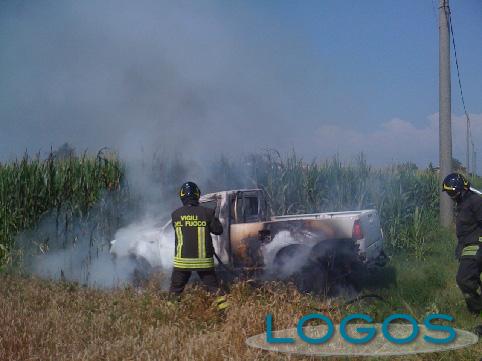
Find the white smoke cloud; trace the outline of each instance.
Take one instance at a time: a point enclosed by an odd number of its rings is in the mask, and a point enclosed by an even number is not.
[[[63,250],[58,250],[44,254],[38,255],[31,259],[31,263],[28,270],[37,276],[48,279],[61,280],[65,280],[95,287],[104,288],[118,287],[132,283],[132,276],[136,266],[135,262],[131,259],[127,258],[121,258],[115,261],[108,252],[101,252],[90,260],[84,245],[78,247],[73,247]]]
[[[135,283],[143,279],[147,279],[153,272],[160,272],[168,276],[172,269],[172,258],[174,254],[174,234],[169,222],[163,228],[161,220],[165,221],[165,217],[154,216],[149,212],[136,218],[126,226],[116,230],[113,239],[109,239],[109,234],[103,231],[101,226],[94,226],[98,223],[113,221],[104,219],[105,213],[98,213],[94,210],[87,219],[75,218],[69,219],[70,226],[66,229],[56,221],[56,212],[52,211],[45,215],[36,227],[20,233],[16,238],[16,243],[24,251],[24,265],[26,270],[37,276],[49,279],[70,281],[94,287],[110,288]],[[167,288],[168,277],[163,277],[161,287]],[[61,213],[59,219],[64,220],[65,214]],[[100,199],[99,204],[104,202]]]
[[[229,155],[272,148],[286,151],[293,147],[303,156],[326,158],[337,152],[351,156],[362,151],[368,155],[368,161],[377,164],[411,161],[423,166],[438,160],[437,129],[431,118],[423,125],[415,125],[415,120],[390,119],[374,130],[370,121],[370,131],[356,131],[353,118],[366,107],[346,86],[346,74],[330,70],[329,61],[322,58],[300,29],[268,16],[259,17],[260,8],[232,2],[226,7],[223,2],[169,1],[144,0],[133,2],[108,0],[100,2],[91,0],[80,1],[66,0],[37,2],[3,1],[0,16],[0,69],[2,81],[0,85],[0,159],[18,156],[25,150],[45,152],[67,141],[80,150],[88,149],[94,152],[105,145],[119,150],[123,159],[137,159],[142,149],[147,156],[156,151],[174,149],[201,163],[222,153]],[[464,143],[460,126],[464,117],[454,116],[454,155],[464,161]],[[480,114],[473,114],[474,140],[480,139]],[[341,113],[344,124],[331,124],[326,114]],[[482,169],[482,155],[478,165]]]
[[[296,272],[300,270],[303,266],[307,264],[308,255],[314,242],[308,242],[307,239],[301,242],[295,240],[295,239],[290,231],[281,231],[275,235],[272,241],[262,246],[261,249],[265,265],[265,278],[284,279],[292,275]],[[285,254],[282,260],[275,261],[278,255],[279,257],[279,251],[287,246],[297,244],[299,245],[295,252],[291,254]]]
[[[169,221],[165,231],[162,231],[162,228],[157,219],[151,219],[147,218],[139,222],[135,222],[118,230],[115,235],[115,240],[112,241],[111,253],[115,254],[119,257],[127,257],[131,255],[144,258],[152,267],[159,267],[167,271],[172,270],[172,260],[174,253],[174,235]]]
[[[26,148],[31,152],[46,151],[67,141],[80,150],[88,148],[93,151],[105,146],[119,150],[123,159],[135,158],[142,150],[149,155],[160,149],[175,149],[196,160],[203,160],[219,153],[232,154],[268,147],[283,148],[292,131],[293,119],[308,118],[306,112],[318,102],[314,94],[325,92],[320,84],[303,74],[316,63],[304,45],[304,39],[266,17],[261,23],[251,11],[239,4],[229,7],[213,2],[179,1],[70,1],[37,3],[5,2],[0,13],[0,67],[2,74],[0,89],[0,115],[3,130],[0,135],[0,153],[2,157],[19,156]]]

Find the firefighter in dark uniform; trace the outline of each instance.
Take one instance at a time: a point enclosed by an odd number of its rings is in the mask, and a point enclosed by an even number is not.
[[[456,256],[459,260],[459,266],[456,278],[457,284],[464,296],[468,309],[471,313],[478,314],[482,314],[481,277],[482,269],[482,197],[476,193],[470,190],[470,183],[463,175],[456,173],[452,173],[445,178],[442,185],[443,189],[456,203],[456,233],[458,240],[456,251]],[[476,327],[477,334],[482,334],[482,325]]]
[[[172,213],[172,222],[175,232],[175,246],[174,265],[171,277],[170,293],[179,298],[193,271],[196,271],[205,286],[209,292],[217,295],[216,300],[216,304],[219,310],[225,310],[228,306],[225,296],[219,286],[214,267],[214,249],[211,236],[211,233],[218,235],[222,234],[223,230],[222,224],[215,215],[215,211],[209,208],[200,206],[199,199],[201,194],[200,190],[196,184],[192,182],[186,182],[181,186],[179,195],[182,202],[183,206]]]

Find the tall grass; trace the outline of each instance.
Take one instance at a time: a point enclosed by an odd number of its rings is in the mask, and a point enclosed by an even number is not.
[[[425,243],[425,234],[436,222],[438,211],[438,204],[439,185],[438,174],[431,170],[420,170],[414,165],[409,163],[382,168],[375,168],[369,165],[362,154],[352,162],[342,163],[337,156],[322,163],[306,163],[293,152],[284,157],[276,152],[269,152],[263,155],[252,156],[248,162],[253,185],[263,188],[267,193],[273,214],[305,213],[329,211],[356,210],[368,208],[375,208],[379,211],[386,240],[390,248],[410,250],[422,258],[421,246]]]
[[[375,168],[369,164],[362,153],[351,162],[342,162],[337,156],[322,162],[306,162],[293,151],[284,156],[274,150],[260,154],[253,154],[242,159],[233,160],[223,157],[208,169],[208,179],[204,181],[207,191],[251,187],[259,187],[266,191],[272,213],[280,215],[287,214],[366,209],[374,208],[379,211],[387,247],[392,251],[403,250],[418,258],[423,258],[430,249],[429,241],[437,228],[439,188],[438,174],[432,168],[420,169],[410,163]],[[94,227],[96,223],[107,222],[107,228],[114,228],[118,221],[113,222],[112,218],[120,217],[118,210],[135,196],[128,194],[125,178],[126,166],[113,155],[105,156],[100,151],[96,158],[88,156],[57,158],[54,153],[44,160],[26,155],[20,160],[0,165],[0,264],[8,263],[15,237],[20,231],[34,227],[42,216],[50,212],[55,212],[57,227],[62,226],[67,231],[75,218],[90,218]],[[175,194],[179,184],[191,174],[205,168],[177,157],[163,157],[156,155],[145,168],[151,169],[152,184],[160,184],[156,189],[164,189],[163,196]],[[106,193],[113,199],[115,204],[104,204],[100,211],[90,212]],[[482,183],[479,177],[471,181],[477,186]]]
[[[14,244],[14,238],[20,231],[34,227],[42,216],[51,211],[55,211],[57,227],[62,225],[67,228],[73,218],[82,218],[88,216],[89,209],[98,201],[105,192],[120,195],[121,184],[123,180],[124,168],[121,162],[112,156],[104,156],[100,151],[96,158],[83,155],[79,157],[72,156],[64,159],[56,158],[53,152],[48,158],[43,160],[38,156],[31,158],[26,154],[22,159],[0,165],[0,265],[10,262],[11,250]]]

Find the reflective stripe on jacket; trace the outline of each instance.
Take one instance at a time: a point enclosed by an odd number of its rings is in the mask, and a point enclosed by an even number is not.
[[[174,267],[179,269],[198,270],[208,269],[214,267],[214,262],[213,258],[214,252],[214,248],[212,242],[211,233],[218,235],[223,232],[223,228],[218,218],[215,217],[214,210],[209,208],[200,206],[196,202],[183,206],[172,213],[172,222],[175,232],[175,248]]]

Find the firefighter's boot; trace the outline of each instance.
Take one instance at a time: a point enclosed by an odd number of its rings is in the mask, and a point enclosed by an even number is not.
[[[218,311],[223,312],[224,312],[229,308],[229,304],[227,301],[226,296],[222,295],[215,298],[215,304]]]

